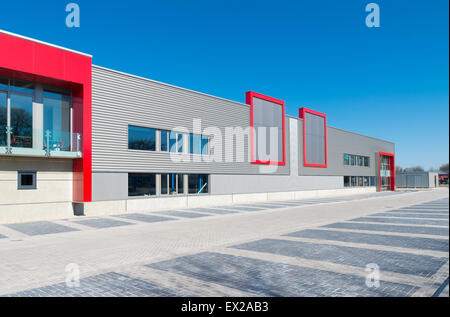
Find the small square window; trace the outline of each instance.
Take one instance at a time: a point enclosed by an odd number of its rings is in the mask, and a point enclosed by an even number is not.
[[[18,171],[18,189],[35,189],[37,188],[36,183],[36,172],[34,171]]]

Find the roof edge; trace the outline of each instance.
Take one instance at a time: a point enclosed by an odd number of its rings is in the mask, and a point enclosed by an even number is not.
[[[81,52],[67,48],[42,41],[32,38],[24,36],[10,32],[0,29],[0,33],[1,33],[15,37],[30,41],[48,46],[67,51],[73,53],[81,55],[92,58],[92,55]]]

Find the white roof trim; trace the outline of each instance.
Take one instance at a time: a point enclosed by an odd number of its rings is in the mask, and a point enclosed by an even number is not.
[[[57,48],[63,50],[81,55],[83,55],[92,58],[92,55],[73,50],[60,46],[52,44],[38,40],[24,36],[13,33],[0,29],[0,33],[6,34],[12,36],[27,40],[41,44],[52,47]]]

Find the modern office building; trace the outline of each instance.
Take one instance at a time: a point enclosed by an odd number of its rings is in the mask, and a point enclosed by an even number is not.
[[[219,204],[274,199],[289,199],[395,189],[394,159],[395,147],[393,143],[328,126],[325,114],[301,107],[297,117],[286,116],[284,101],[250,91],[246,92],[245,103],[224,99],[94,65],[89,55],[6,32],[0,30],[0,222],[16,221],[68,216],[74,213],[95,214]]]

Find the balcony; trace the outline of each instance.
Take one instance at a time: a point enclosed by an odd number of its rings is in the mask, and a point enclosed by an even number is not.
[[[0,134],[0,156],[21,156],[42,157],[65,158],[69,158],[74,159],[82,157],[81,134],[68,132],[47,130],[23,129],[17,133],[14,133],[13,128],[2,126],[0,126],[1,131]]]

